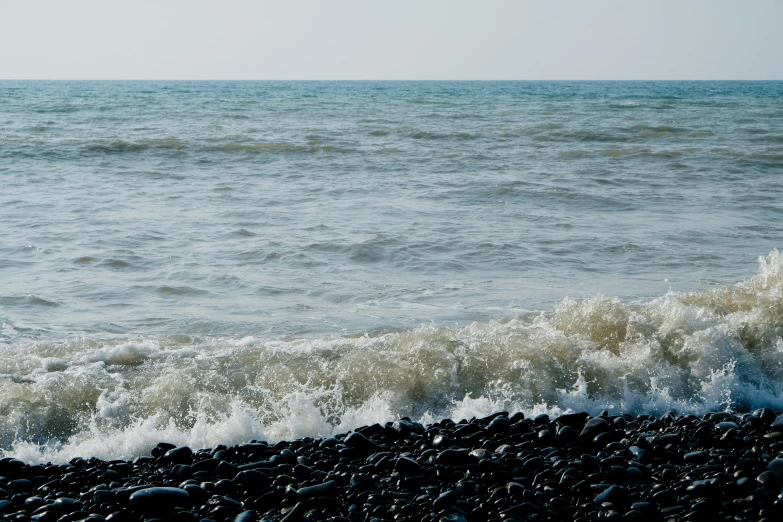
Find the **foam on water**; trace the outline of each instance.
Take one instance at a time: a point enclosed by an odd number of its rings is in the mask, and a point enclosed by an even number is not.
[[[743,410],[764,406],[783,408],[783,256],[776,250],[759,260],[759,272],[749,279],[709,291],[671,292],[641,304],[598,295],[583,300],[563,299],[551,310],[456,328],[425,325],[415,329],[374,336],[302,339],[156,337],[101,342],[84,338],[65,342],[20,341],[0,348],[0,444],[5,454],[35,462],[64,461],[76,455],[127,459],[147,452],[160,440],[202,448],[254,439],[277,440],[308,436],[319,437],[406,415],[424,421],[485,415],[497,410],[556,413],[575,410],[661,413],[668,410],[698,414],[715,410]]]

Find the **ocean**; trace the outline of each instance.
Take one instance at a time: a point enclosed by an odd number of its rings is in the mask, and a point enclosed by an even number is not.
[[[154,82],[0,81],[0,454],[34,462],[64,462],[75,456],[128,459],[148,452],[160,440],[199,448],[239,442],[325,436],[404,416],[423,421],[470,418],[497,411],[562,412],[697,413],[783,406],[783,213],[783,82]]]

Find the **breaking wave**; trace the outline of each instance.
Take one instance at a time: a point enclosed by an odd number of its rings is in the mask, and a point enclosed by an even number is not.
[[[428,324],[412,330],[374,335],[318,339],[195,338],[184,335],[105,341],[82,339],[65,342],[21,341],[0,347],[0,446],[5,454],[33,462],[64,461],[76,455],[127,459],[147,452],[160,439],[196,447],[258,439],[275,440],[340,433],[362,425],[408,416],[424,421],[485,415],[498,410],[554,413],[573,410],[660,413],[670,410],[696,414],[718,410],[747,410],[768,405],[783,410],[783,259],[776,249],[759,260],[759,273],[745,281],[708,291],[670,292],[645,303],[629,303],[607,296],[562,300],[549,310],[454,329]]]

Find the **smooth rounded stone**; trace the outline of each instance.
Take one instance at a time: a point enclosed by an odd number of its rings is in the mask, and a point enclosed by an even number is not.
[[[237,473],[232,480],[235,484],[244,487],[251,487],[255,489],[262,489],[268,487],[270,481],[268,476],[263,472],[256,470],[245,470]]]
[[[609,424],[604,418],[596,417],[587,422],[579,435],[580,438],[589,440],[593,440],[596,436],[609,430]]]
[[[511,424],[508,418],[504,416],[500,416],[495,418],[488,424],[486,429],[488,433],[492,434],[503,433],[508,433],[510,430]]]
[[[93,492],[93,503],[98,505],[103,504],[108,504],[114,502],[115,496],[113,492],[109,490],[97,490]]]
[[[121,480],[122,476],[116,470],[108,469],[99,475],[99,479],[107,483],[112,482],[117,482]]]
[[[344,444],[348,447],[363,451],[376,451],[380,448],[376,443],[369,439],[363,433],[353,432],[344,439]]]
[[[716,432],[717,431],[723,432],[731,429],[737,430],[740,428],[738,424],[734,422],[727,421],[725,422],[720,422],[715,425]]]
[[[631,505],[631,509],[643,513],[654,513],[656,509],[654,504],[644,501],[635,502]]]
[[[617,441],[618,440],[618,436],[611,432],[607,431],[608,432],[599,433],[592,441],[595,446],[600,447],[605,447]]]
[[[482,461],[480,460],[491,458],[492,454],[488,449],[483,448],[473,449],[475,450],[470,451],[469,455],[472,461],[477,462]]]
[[[230,480],[226,479],[221,479],[214,483],[215,492],[220,495],[232,495],[235,491],[235,483]]]
[[[434,501],[432,506],[435,511],[440,511],[449,507],[455,504],[458,499],[458,496],[456,492],[452,490],[448,490],[438,496]]]
[[[193,469],[190,465],[186,464],[178,464],[173,467],[171,471],[171,475],[174,480],[181,481],[186,480],[193,476]]]
[[[243,511],[236,516],[233,520],[233,522],[256,522],[256,516],[253,511]]]
[[[732,414],[727,412],[708,412],[702,417],[706,420],[713,422],[720,422],[732,418]]]
[[[580,461],[581,465],[584,469],[589,471],[596,470],[600,467],[601,461],[596,457],[592,455],[588,454],[581,454]]]
[[[628,449],[631,454],[636,460],[643,461],[647,455],[647,450],[635,445],[628,447]]]
[[[19,493],[29,493],[33,491],[33,485],[31,481],[27,479],[16,479],[10,481],[6,483],[6,488],[12,492]]]
[[[537,437],[539,442],[542,443],[548,444],[553,441],[555,437],[549,429],[543,429],[538,432]]]
[[[212,458],[214,458],[220,460],[224,460],[228,458],[229,456],[227,452],[226,451],[226,447],[222,445],[220,445],[214,449],[212,453]]]
[[[399,457],[395,463],[394,470],[404,475],[410,475],[419,473],[421,470],[421,464],[420,464],[414,460],[407,457]]]
[[[756,477],[756,481],[763,487],[767,489],[774,489],[778,485],[779,481],[778,477],[773,472],[769,471],[764,471]]]
[[[393,422],[391,429],[395,432],[401,437],[406,437],[413,433],[420,434],[424,434],[426,430],[424,426],[420,423],[411,421],[409,420],[401,419]]]
[[[613,419],[612,423],[618,426],[623,427],[627,426],[629,420],[622,416],[618,416]]]
[[[320,484],[301,488],[299,488],[296,492],[301,499],[308,499],[314,497],[318,497],[327,496],[333,493],[337,488],[337,483],[334,479]]]
[[[182,446],[167,450],[163,456],[164,460],[165,460],[173,464],[190,464],[193,454],[192,449],[186,446]]]
[[[336,438],[332,437],[330,437],[323,439],[319,444],[319,448],[324,449],[333,447],[339,444],[339,442]]]
[[[454,438],[464,438],[479,432],[483,431],[483,425],[476,423],[469,424],[457,425],[459,426],[453,433]]]
[[[783,477],[783,459],[779,458],[775,458],[769,462],[766,468],[768,471],[776,475],[779,479]]]
[[[446,448],[451,442],[448,436],[439,434],[434,437],[432,443],[433,448],[439,449],[442,448]]]
[[[708,496],[711,492],[715,483],[714,479],[703,479],[694,481],[689,485],[687,486],[685,490],[688,495],[695,498],[703,496]]]
[[[203,504],[208,501],[211,496],[212,495],[196,484],[188,484],[180,488],[188,493],[189,497],[194,505],[199,505]]]
[[[557,432],[557,438],[563,442],[567,442],[572,441],[578,438],[578,434],[574,428],[568,425],[563,425]]]
[[[297,461],[297,457],[296,453],[289,448],[285,448],[280,451],[279,455],[286,463],[295,464]]]
[[[368,474],[364,473],[354,473],[351,477],[349,485],[349,490],[359,493],[372,490],[375,485],[373,480]]]
[[[46,504],[46,502],[43,498],[36,496],[25,499],[24,504],[25,509],[29,512],[33,511],[38,508]]]
[[[286,512],[284,516],[280,520],[280,522],[299,522],[304,520],[304,516],[306,509],[304,505],[300,501],[292,508]]]
[[[550,418],[548,414],[539,414],[533,418],[533,424],[537,426],[542,425],[548,424],[550,422]]]
[[[72,512],[59,518],[57,522],[69,522],[86,520],[90,515],[90,513],[86,511],[81,510],[79,511]]]
[[[639,469],[630,465],[629,467],[625,469],[625,480],[629,483],[636,483],[645,481],[646,477],[644,473]]]
[[[509,420],[512,425],[517,423],[525,419],[525,416],[523,412],[516,412],[509,416]]]
[[[534,504],[530,502],[522,502],[500,512],[501,516],[507,517],[515,517],[532,515],[537,514],[541,512],[541,508]]]
[[[239,473],[239,468],[235,465],[222,459],[215,470],[216,475],[224,479],[232,479]]]
[[[783,414],[779,414],[770,424],[768,429],[773,430],[777,428],[783,428]]]
[[[62,497],[55,500],[52,505],[58,513],[69,513],[82,510],[84,504],[80,501],[75,499],[64,497]]]
[[[463,515],[459,513],[454,513],[447,515],[437,520],[440,522],[468,522],[468,519]]]
[[[775,412],[770,408],[766,407],[754,411],[752,415],[759,418],[764,424],[768,425],[776,420],[776,416]]]
[[[13,476],[17,472],[22,469],[25,465],[24,461],[10,457],[0,458],[0,476],[9,477]]]
[[[447,449],[440,452],[435,458],[434,462],[437,464],[441,464],[449,466],[467,466],[470,462],[470,457],[468,449]]]
[[[578,413],[567,414],[561,415],[554,419],[555,423],[560,426],[568,426],[572,428],[576,431],[577,429],[581,430],[589,416],[586,412],[582,412]]]
[[[611,485],[594,498],[594,503],[600,505],[605,502],[610,502],[614,504],[622,504],[628,501],[628,493],[626,489],[617,485]]]
[[[660,512],[664,517],[677,514],[682,512],[686,510],[685,506],[679,505],[671,505],[673,506],[668,506],[661,509]]]
[[[55,522],[58,520],[58,516],[53,511],[44,512],[39,514],[34,514],[30,516],[30,522]]]
[[[684,462],[687,464],[701,464],[705,463],[709,461],[711,457],[708,451],[695,451],[685,454],[683,457]]]
[[[175,507],[188,507],[191,503],[190,497],[187,492],[181,489],[170,487],[150,487],[135,492],[130,496],[129,500],[131,508],[146,514],[163,515],[170,513]]]
[[[191,468],[194,473],[199,472],[210,472],[215,470],[222,461],[219,459],[211,458],[198,461],[191,464]]]
[[[516,449],[514,445],[508,444],[502,444],[495,449],[494,452],[498,454],[507,454],[516,453]]]

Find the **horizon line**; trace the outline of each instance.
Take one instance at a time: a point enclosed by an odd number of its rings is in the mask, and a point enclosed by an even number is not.
[[[224,81],[231,82],[719,82],[779,82],[783,79],[714,78],[708,79],[647,79],[643,78],[629,79],[565,79],[561,78],[549,79],[452,79],[405,78],[401,79],[355,78],[310,78],[306,79],[288,78],[160,78],[0,78],[0,81],[126,81],[169,81],[210,82]]]

